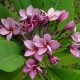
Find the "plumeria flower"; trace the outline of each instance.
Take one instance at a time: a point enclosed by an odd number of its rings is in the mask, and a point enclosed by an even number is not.
[[[71,36],[74,41],[76,42],[80,42],[80,33],[78,32],[75,33],[74,32],[72,36]]]
[[[55,40],[53,40],[51,39],[51,35],[47,33],[43,35],[45,36],[42,38],[41,39],[38,35],[34,37],[33,42],[34,40],[34,45],[39,48],[44,48],[42,49],[46,50],[46,52],[50,55],[52,55],[52,51],[53,51],[60,47],[60,43]],[[40,52],[39,55],[43,54],[44,53]]]
[[[64,27],[63,31],[70,30],[72,31],[72,33],[76,32],[76,25],[74,21],[71,21]]]
[[[58,64],[56,63],[60,61],[60,59],[54,56],[49,56],[49,62],[52,64]]]
[[[14,20],[12,18],[8,17],[7,19],[1,19],[2,25],[4,26],[1,26],[0,31],[1,36],[2,35],[6,35],[7,40],[10,40],[12,37],[12,35],[18,35],[20,32],[20,30],[18,26]]]
[[[36,60],[41,61],[42,61],[43,57],[43,55],[41,54],[45,53],[46,49],[44,48],[37,48],[33,43],[33,41],[29,40],[25,40],[24,43],[27,49],[24,56],[29,57],[30,56],[34,56]]]
[[[74,43],[73,43],[70,48],[70,52],[76,57],[80,57],[80,49],[79,51],[80,47],[80,44]]]
[[[49,17],[49,21],[57,20],[60,15],[61,12],[59,11],[55,11],[54,8],[50,8],[48,11],[47,16]]]
[[[57,20],[59,21],[63,21],[67,19],[69,15],[69,13],[64,10],[62,10],[62,12],[61,10]]]
[[[38,67],[36,61],[32,59],[28,59],[30,60],[27,60],[26,64],[23,68],[23,73],[28,73],[31,79],[33,79],[38,75],[36,74],[42,73],[42,71],[40,67]]]
[[[49,18],[46,14],[45,12],[41,11],[37,17],[38,17],[38,22],[40,25],[41,26],[46,26],[44,25],[48,24],[49,20]]]
[[[26,10],[22,9],[20,9],[19,13],[21,17],[20,21],[22,21],[26,19],[27,19],[28,16],[32,17],[39,14],[40,12],[41,11],[37,8],[34,8],[30,5]]]
[[[33,17],[27,17],[27,19],[23,21],[20,22],[21,28],[21,30],[25,32],[29,32],[34,31],[32,30],[38,26],[38,24],[37,17],[35,16]]]

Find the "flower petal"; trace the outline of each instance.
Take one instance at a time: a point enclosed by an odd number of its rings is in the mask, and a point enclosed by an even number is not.
[[[7,40],[10,40],[12,37],[12,32],[11,32],[6,36]]]
[[[40,41],[40,39],[39,35],[36,34],[33,38],[34,43],[36,41]]]
[[[26,11],[27,15],[32,16],[33,14],[34,9],[33,8],[31,4],[27,9]]]
[[[71,36],[74,41],[76,42],[80,42],[80,33],[78,32],[75,33]]]
[[[42,71],[40,67],[37,67],[37,71],[38,73],[42,73]]]
[[[48,15],[52,15],[52,12],[53,14],[55,10],[54,9],[54,8],[50,8],[48,11]]]
[[[25,65],[23,68],[23,73],[26,73],[30,71],[32,69],[29,68]]]
[[[33,39],[33,44],[37,47],[44,47],[44,42],[43,38],[41,38],[37,36],[36,35]]]
[[[80,51],[76,48],[70,48],[70,52],[76,57],[80,57]]]
[[[0,34],[2,35],[6,35],[10,32],[8,30],[2,27],[0,29]]]
[[[36,61],[32,59],[28,59],[26,63],[26,64],[28,68],[33,68],[31,67],[36,66]]]
[[[36,51],[28,50],[26,51],[24,56],[28,57],[29,56],[33,56],[31,55],[35,54]]]
[[[5,28],[9,29],[10,25],[9,21],[6,19],[1,19],[1,21]]]
[[[58,41],[54,40],[52,40],[49,42],[49,46],[50,45],[52,50],[55,50],[61,46],[61,45]]]
[[[64,30],[74,29],[76,26],[75,22],[74,21],[70,21],[64,28]]]
[[[13,33],[14,35],[18,35],[20,32],[20,28],[18,27],[14,27],[13,29]]]
[[[24,9],[20,9],[19,13],[21,17],[20,21],[21,20],[25,20],[27,17],[26,11]]]
[[[39,48],[37,53],[39,54],[37,55],[41,55],[44,54],[47,50],[47,48]]]
[[[15,21],[10,17],[9,17],[6,19],[10,24],[9,28],[10,26],[13,27],[15,26]]]
[[[34,46],[32,41],[30,40],[25,40],[24,42],[25,46],[29,49],[34,50]]]
[[[43,58],[43,55],[38,55],[37,52],[34,56],[36,60],[37,60],[41,62]]]
[[[52,55],[52,50],[50,46],[48,44],[47,47],[47,53],[48,55]]]
[[[36,77],[37,73],[37,71],[35,70],[33,70],[29,72],[29,75],[31,79],[34,79]]]
[[[45,34],[44,35],[44,44],[47,45],[45,44],[51,40],[51,35],[47,33]]]
[[[59,21],[63,21],[67,19],[69,14],[69,13],[64,10],[62,10],[60,16],[58,18]]]

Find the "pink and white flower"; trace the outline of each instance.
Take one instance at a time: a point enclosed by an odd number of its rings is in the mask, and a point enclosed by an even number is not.
[[[37,48],[33,43],[33,41],[29,40],[25,40],[24,43],[27,49],[24,56],[29,57],[30,56],[34,56],[36,60],[41,61],[42,61],[43,57],[42,53],[43,55],[46,51],[46,49],[44,48]]]
[[[23,73],[28,73],[31,79],[33,79],[40,73],[42,73],[42,71],[40,67],[38,67],[36,61],[32,59],[28,59],[30,60],[27,60],[26,64],[23,68]]]
[[[37,15],[37,19],[38,19],[39,26],[44,26],[49,23],[49,18],[46,14],[46,13],[42,11],[38,14],[40,15]]]
[[[76,57],[80,57],[80,49],[79,51],[80,47],[80,44],[74,43],[73,43],[70,48],[70,52]]]
[[[41,12],[40,11],[38,8],[34,8],[30,5],[26,10],[22,9],[20,9],[19,13],[21,18],[20,21],[22,21],[26,19],[27,19],[28,16],[33,17],[36,15],[37,15]]]
[[[49,21],[57,20],[61,13],[60,11],[55,11],[54,8],[50,8],[48,11],[47,16],[49,17]]]
[[[35,46],[39,48],[43,48],[45,50],[47,50],[45,51],[49,54],[47,55],[52,55],[52,51],[53,51],[60,47],[60,43],[59,42],[55,40],[51,40],[51,35],[47,33],[43,35],[45,36],[42,38],[41,39],[38,35],[33,38],[33,41],[35,42],[33,42]],[[42,55],[44,53],[40,52],[39,55]]]
[[[7,40],[10,40],[12,37],[12,35],[18,35],[20,33],[20,29],[18,25],[16,23],[12,18],[8,17],[7,19],[1,19],[2,25],[4,26],[1,26],[0,31],[1,36],[2,35],[6,35]]]
[[[79,32],[75,32],[75,34],[74,32],[72,36],[71,36],[73,40],[77,43],[80,42],[80,33]]]

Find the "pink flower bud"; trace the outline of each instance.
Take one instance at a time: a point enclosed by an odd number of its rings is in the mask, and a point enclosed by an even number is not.
[[[60,61],[60,59],[54,56],[49,56],[49,62],[52,64],[58,64],[56,63]]]
[[[60,14],[60,15],[57,20],[59,21],[63,21],[67,19],[69,14],[69,13],[64,10],[62,10]]]
[[[63,31],[69,30],[73,31],[71,32],[74,33],[76,28],[76,25],[74,21],[70,21],[64,28]]]

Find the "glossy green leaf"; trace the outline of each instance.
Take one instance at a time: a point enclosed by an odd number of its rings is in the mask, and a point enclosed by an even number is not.
[[[19,9],[27,8],[31,3],[31,1],[29,0],[12,0],[14,4],[15,8],[16,6],[17,11],[19,11]]]
[[[61,80],[80,80],[80,70],[76,70],[64,68],[60,68],[54,67],[56,68],[48,68],[51,69],[52,72]]]
[[[71,54],[67,53],[69,55],[66,55],[62,57],[60,57],[60,62],[57,64],[63,66],[68,66],[79,62],[80,60],[80,59],[79,59],[75,57]]]
[[[80,32],[80,23],[78,23],[77,26],[77,31]]]
[[[32,6],[38,8],[43,9],[44,7],[44,0],[34,0],[36,1],[32,0],[31,1]]]
[[[9,41],[4,40],[0,40],[0,70],[7,71],[5,72],[10,72],[14,71],[19,68],[24,64],[24,59],[22,55],[23,55],[22,52],[21,46],[20,48],[16,43]]]
[[[68,66],[79,62],[80,60],[79,58],[77,58],[70,53],[69,49],[65,48],[61,49],[63,48],[56,50],[53,54],[58,57],[60,58],[60,60],[57,65],[62,66]]]
[[[60,79],[53,73],[51,69],[47,68],[46,67],[48,74],[47,79],[50,80],[62,80]]]
[[[0,18],[5,18],[11,16],[9,13],[1,3],[0,4]]]
[[[10,72],[6,72],[0,71],[0,80],[22,80],[22,72],[20,71]]]

